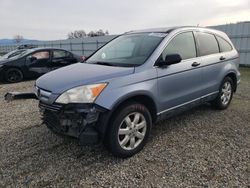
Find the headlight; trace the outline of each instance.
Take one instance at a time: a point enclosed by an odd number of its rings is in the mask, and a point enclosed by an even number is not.
[[[106,83],[102,83],[98,84],[95,84],[91,85],[81,86],[74,88],[71,89],[65,92],[58,97],[56,101],[58,103],[66,104],[71,103],[91,103],[95,101],[95,100],[105,87],[108,84]]]

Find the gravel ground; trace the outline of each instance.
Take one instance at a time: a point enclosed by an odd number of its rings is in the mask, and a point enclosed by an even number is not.
[[[0,187],[107,187],[135,187],[174,187],[178,186],[207,187],[250,187],[250,181],[250,69],[244,68],[242,72],[242,81],[229,109],[222,111],[216,111],[206,104],[155,125],[148,143],[142,152],[128,159],[117,159],[110,155],[102,145],[91,147],[80,147],[75,140],[60,138],[50,132],[41,122],[36,100],[16,101],[6,104],[1,98],[0,105]],[[25,91],[31,89],[34,81],[29,81],[21,83],[0,85],[0,97],[8,91]]]

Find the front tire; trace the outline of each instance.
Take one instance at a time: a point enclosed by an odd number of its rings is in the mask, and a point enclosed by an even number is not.
[[[152,118],[150,113],[148,109],[143,105],[139,103],[133,102],[135,103],[130,103],[119,108],[111,120],[111,125],[109,128],[108,133],[106,137],[106,144],[105,142],[107,148],[114,156],[124,158],[130,157],[142,150],[146,143],[147,142],[152,125]]]
[[[5,75],[5,81],[10,83],[14,83],[19,82],[23,80],[23,75],[22,71],[16,68],[8,68],[10,69],[6,70]]]
[[[234,87],[232,79],[229,77],[225,77],[221,84],[218,96],[216,98],[213,102],[212,100],[212,105],[216,108],[220,110],[224,110],[225,109],[229,106],[233,96],[233,89]]]

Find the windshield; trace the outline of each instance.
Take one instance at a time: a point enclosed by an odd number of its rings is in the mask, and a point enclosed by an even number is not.
[[[166,35],[166,33],[142,33],[138,34],[131,34],[123,35],[113,40],[99,50],[89,58],[87,59],[86,63],[92,63],[113,66],[138,66],[144,63],[149,57],[158,45]]]
[[[16,56],[18,56],[25,53],[27,50],[23,49],[24,50],[15,50],[8,53],[1,57],[1,59],[8,59],[12,58]]]

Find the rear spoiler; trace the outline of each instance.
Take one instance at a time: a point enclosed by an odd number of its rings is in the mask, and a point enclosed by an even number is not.
[[[5,94],[4,99],[8,102],[15,100],[26,99],[38,99],[36,95],[34,94],[36,93],[30,92],[9,92]]]

